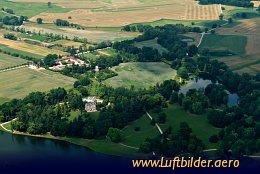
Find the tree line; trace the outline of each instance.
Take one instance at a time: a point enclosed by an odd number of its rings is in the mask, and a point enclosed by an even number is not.
[[[254,4],[250,1],[252,0],[199,0],[199,3],[204,5],[211,4],[218,4],[229,5],[241,7],[254,7]]]

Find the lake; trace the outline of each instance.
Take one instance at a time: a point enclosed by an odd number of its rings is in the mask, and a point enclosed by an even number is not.
[[[66,142],[54,140],[32,137],[28,137],[20,135],[12,135],[12,134],[0,131],[0,173],[3,174],[28,174],[32,173],[37,174],[55,173],[59,174],[96,173],[111,173],[115,174],[120,173],[138,173],[142,174],[167,173],[205,173],[234,172],[245,173],[259,170],[259,161],[248,159],[241,161],[241,167],[238,169],[224,169],[202,168],[204,169],[192,168],[178,169],[173,172],[171,169],[159,168],[139,169],[131,167],[131,158],[106,155],[95,152],[83,147],[74,145]]]
[[[194,78],[190,80],[189,79],[188,83],[182,86],[181,85],[180,92],[184,94],[185,94],[191,89],[197,89],[204,88],[204,89],[210,84],[214,83],[218,83],[217,81],[215,82],[211,80],[207,79],[199,78]],[[228,95],[228,101],[227,106],[230,107],[235,106],[237,104],[239,97],[236,93],[230,93],[230,92],[226,90],[226,91]]]

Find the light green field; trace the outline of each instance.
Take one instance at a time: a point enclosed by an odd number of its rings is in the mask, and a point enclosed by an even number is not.
[[[0,70],[3,69],[10,67],[11,67],[23,64],[27,62],[27,61],[18,57],[14,57],[9,55],[0,53]]]
[[[150,124],[151,120],[149,119],[147,115],[143,115],[142,117],[129,124],[122,130],[123,136],[123,143],[127,145],[139,148],[140,144],[144,142],[146,138],[153,138],[158,135],[159,135],[159,131],[157,130],[155,126],[153,126]],[[140,129],[140,131],[137,131],[133,130],[137,127],[141,128]]]
[[[36,33],[40,31],[42,33],[51,33],[61,35],[62,33],[64,37],[67,36],[68,38],[73,39],[74,37],[85,38],[92,42],[99,42],[107,40],[120,41],[120,40],[131,39],[139,35],[139,33],[135,32],[136,33],[130,32],[126,32],[109,30],[101,30],[93,28],[84,30],[77,30],[76,28],[62,27],[57,27],[53,25],[40,25],[29,23],[23,26],[27,31],[35,31]]]
[[[26,68],[21,68],[23,69],[19,69],[0,73],[1,84],[0,87],[0,99],[4,100],[16,98],[21,98],[32,92],[39,91],[47,91],[54,88],[61,87],[68,88],[72,87],[73,83],[74,83],[75,79],[64,76],[58,73],[53,73],[55,72],[48,71],[47,75],[47,70],[43,71],[41,71],[42,73]]]
[[[114,67],[113,69],[117,74],[118,72],[118,76],[108,79],[104,82],[104,83],[113,87],[125,87],[130,88],[131,86],[135,86],[135,88],[147,88],[156,85],[156,83],[160,83],[168,79],[173,79],[176,75],[176,71],[170,68],[170,66],[162,62],[137,62],[133,63],[123,63],[118,66]]]
[[[16,15],[22,15],[30,17],[32,17],[43,12],[56,13],[61,13],[68,12],[72,9],[64,8],[60,7],[53,4],[52,3],[52,7],[50,9],[47,5],[47,3],[35,2],[9,2],[5,0],[0,0],[1,7],[8,8],[12,9]]]
[[[203,141],[206,146],[206,148],[215,148],[217,145],[209,142],[209,137],[214,134],[216,134],[221,130],[217,128],[215,128],[209,124],[207,118],[206,114],[202,115],[196,115],[185,112],[179,105],[169,105],[169,107],[165,109],[163,109],[163,112],[167,115],[166,122],[165,124],[159,124],[163,131],[164,130],[171,126],[172,128],[173,133],[175,133],[178,131],[180,123],[183,122],[187,122],[190,127],[191,127],[193,132],[197,137]],[[149,113],[156,119],[157,115],[158,114]]]
[[[160,54],[161,53],[162,54],[164,52],[168,52],[168,50],[160,45],[160,44],[157,43],[157,39],[153,39],[151,40],[150,40],[139,42],[134,43],[135,46],[139,48],[146,47],[151,47],[158,50]]]
[[[208,34],[206,35],[205,35],[202,42],[200,46],[200,48],[207,48],[211,50],[218,51],[225,51],[227,50],[234,54],[239,54],[239,55],[247,53],[245,49],[247,44],[247,39],[245,36],[235,35],[214,35]]]

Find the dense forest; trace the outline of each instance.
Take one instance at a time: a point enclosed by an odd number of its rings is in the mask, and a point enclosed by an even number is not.
[[[3,116],[0,121],[6,121],[15,117],[19,118],[12,127],[16,130],[33,134],[44,134],[48,132],[56,136],[68,136],[84,138],[92,138],[106,135],[110,127],[122,129],[127,123],[136,119],[143,115],[143,114],[146,109],[150,109],[167,105],[165,97],[167,98],[173,90],[178,91],[180,86],[173,80],[169,80],[151,90],[147,90],[137,91],[129,89],[121,88],[114,89],[110,87],[102,86],[100,89],[102,94],[100,96],[105,100],[103,105],[99,107],[101,111],[98,120],[91,119],[87,113],[83,109],[82,96],[77,94],[72,91],[67,92],[66,90],[62,88],[54,89],[47,93],[35,92],[30,94],[22,100],[15,99],[0,106],[1,111]],[[80,110],[81,114],[77,118],[72,121],[69,121],[70,111],[74,110]],[[108,103],[112,103],[109,106]]]
[[[254,7],[254,4],[250,1],[252,0],[199,0],[199,3],[204,5],[211,4],[220,4],[229,5],[241,7]]]

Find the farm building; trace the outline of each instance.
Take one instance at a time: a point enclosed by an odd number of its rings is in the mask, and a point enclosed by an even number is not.
[[[60,59],[57,59],[56,62],[57,65],[52,67],[50,67],[50,69],[60,71],[58,70],[62,70],[64,67],[68,66],[72,66],[73,64],[76,65],[82,66],[86,65],[84,66],[89,66],[89,64],[82,60],[76,58],[72,56],[67,56],[69,57],[64,57]]]

